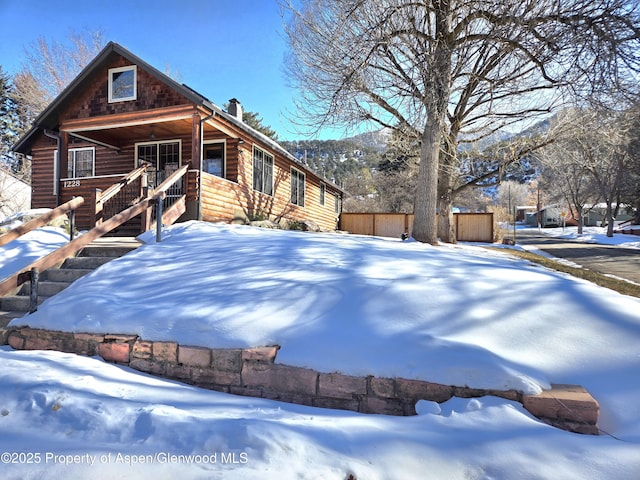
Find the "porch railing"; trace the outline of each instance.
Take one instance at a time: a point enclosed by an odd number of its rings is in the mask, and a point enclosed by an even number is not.
[[[121,181],[112,185],[102,192],[96,194],[95,212],[94,216],[96,225],[104,219],[110,218],[116,214],[137,203],[146,195],[145,189],[146,185],[146,174],[148,166],[146,164],[128,173]]]

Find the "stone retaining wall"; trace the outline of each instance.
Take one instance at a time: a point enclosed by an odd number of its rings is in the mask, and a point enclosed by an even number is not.
[[[24,328],[12,329],[0,329],[0,341],[20,350],[53,350],[90,356],[100,356],[106,361],[124,365],[140,371],[214,390],[233,394],[263,398],[318,407],[350,410],[365,413],[396,415],[416,415],[415,405],[418,399],[443,402],[453,397],[471,398],[491,395],[522,403],[530,413],[548,423],[563,429],[580,433],[597,434],[598,403],[580,386],[559,385],[539,395],[526,395],[514,390],[501,391],[442,385],[430,382],[397,378],[358,377],[334,373],[322,373],[310,369],[274,363],[279,346],[242,349],[215,349],[180,345],[174,342],[153,342],[144,340],[135,335],[123,335],[72,333]]]

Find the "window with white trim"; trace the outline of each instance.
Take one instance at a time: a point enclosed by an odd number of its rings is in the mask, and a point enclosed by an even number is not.
[[[68,149],[67,178],[79,178],[95,176],[95,147],[86,147],[84,148]],[[55,168],[57,168],[58,158],[58,151],[55,149],[54,156],[54,162]]]
[[[226,168],[225,141],[221,142],[213,142],[205,143],[204,146],[203,170],[210,174],[223,178],[225,178],[226,172]]]
[[[137,96],[137,68],[136,64],[131,66],[121,67],[109,69],[108,74],[108,99],[109,103],[136,100]]]
[[[291,196],[290,203],[303,207],[304,207],[305,187],[305,174],[295,168],[291,168]]]
[[[273,195],[273,180],[274,158],[273,156],[256,146],[253,146],[253,189],[265,193],[269,195]]]

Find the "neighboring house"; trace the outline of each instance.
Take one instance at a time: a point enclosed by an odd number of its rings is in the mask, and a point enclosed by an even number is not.
[[[539,214],[540,214],[539,221],[541,227],[558,227],[563,225],[563,209],[558,205],[552,205],[541,208]],[[527,225],[536,226],[538,225],[538,211],[525,213],[525,222]]]
[[[607,208],[605,203],[600,203],[592,206],[585,207],[585,210],[588,210],[585,216],[585,226],[600,226],[604,225],[606,216],[606,210]],[[617,215],[614,220],[614,224],[625,222],[634,218],[633,208],[629,206],[621,205]]]
[[[536,212],[536,206],[517,206],[516,209],[516,221],[519,222],[525,222],[526,218],[526,215],[529,214]]]
[[[30,185],[16,177],[7,169],[0,167],[0,221],[16,213],[29,209],[31,201],[31,189]]]
[[[84,196],[85,203],[76,214],[77,228],[91,228],[96,222],[96,205],[100,203],[100,193],[142,165],[147,165],[148,186],[152,188],[183,166],[187,165],[186,181],[180,187],[186,195],[186,207],[178,221],[193,219],[228,222],[259,218],[296,221],[311,220],[323,229],[336,229],[343,191],[311,171],[274,141],[242,122],[242,106],[234,98],[230,102],[229,112],[224,111],[190,88],[173,80],[117,44],[111,42],[48,107],[37,119],[32,128],[14,147],[15,151],[32,157],[32,208],[54,207],[76,196]]]

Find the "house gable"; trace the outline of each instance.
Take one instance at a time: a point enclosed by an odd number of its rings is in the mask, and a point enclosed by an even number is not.
[[[193,102],[173,87],[162,81],[146,69],[144,65],[138,65],[128,58],[114,52],[86,78],[82,84],[77,86],[73,94],[61,111],[59,119],[60,123],[70,120],[75,120],[116,114],[131,113],[151,109],[193,104]],[[136,65],[136,80],[137,86],[135,100],[109,101],[109,69]]]

